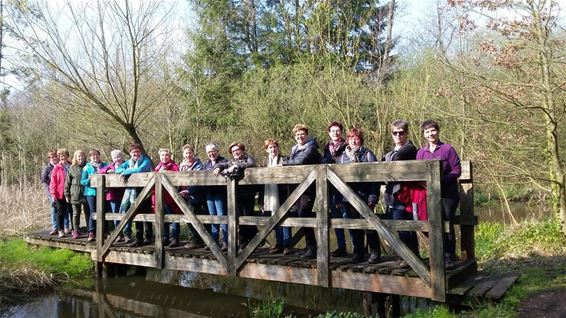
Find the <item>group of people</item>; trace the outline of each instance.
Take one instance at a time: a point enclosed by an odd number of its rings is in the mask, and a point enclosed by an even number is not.
[[[74,153],[72,162],[68,162],[69,152],[63,149],[48,154],[50,162],[43,170],[42,175],[52,207],[52,234],[62,237],[71,232],[74,239],[80,236],[79,228],[80,210],[84,211],[89,241],[95,239],[95,224],[90,216],[96,211],[96,189],[89,186],[93,173],[116,173],[126,178],[132,174],[151,171],[151,160],[143,155],[140,145],[132,144],[129,148],[130,159],[126,161],[120,149],[111,151],[112,161],[109,165],[100,160],[100,152],[93,150],[89,151],[90,161],[86,160],[85,154],[79,150]],[[355,128],[349,129],[343,138],[343,126],[338,122],[331,122],[326,129],[330,138],[320,154],[318,142],[309,136],[309,128],[303,124],[296,124],[292,131],[295,142],[288,156],[282,156],[277,139],[271,138],[264,141],[266,156],[263,167],[324,164],[343,164],[378,161],[374,153],[364,146],[364,136],[362,130]],[[422,123],[421,131],[427,142],[420,150],[408,139],[408,122],[396,119],[390,126],[394,148],[381,159],[387,161],[441,159],[443,168],[442,193],[443,218],[449,221],[453,219],[459,200],[457,180],[461,172],[460,160],[453,146],[440,141],[438,124],[430,119]],[[227,149],[231,155],[230,159],[222,157],[216,144],[210,142],[205,148],[208,159],[203,163],[195,155],[195,149],[190,145],[183,145],[182,150],[183,160],[178,164],[173,160],[169,149],[159,149],[159,162],[153,171],[176,171],[209,170],[215,175],[238,179],[246,168],[258,166],[256,160],[246,152],[245,144],[234,142]],[[256,195],[262,215],[269,215],[276,212],[296,186],[267,184],[259,188],[251,185],[239,186],[237,212],[238,216],[250,216],[255,214],[254,209]],[[196,214],[226,215],[227,209],[226,189],[218,186],[190,186],[178,188],[179,194],[193,207]],[[415,205],[411,195],[420,192],[403,182],[389,182],[385,188],[384,202],[386,209],[385,217],[397,220],[413,220]],[[381,254],[379,238],[375,231],[354,229],[349,231],[353,247],[352,262],[364,261],[369,254],[368,263],[380,262]],[[112,212],[125,213],[135,200],[140,189],[134,188],[113,188],[106,193],[106,199]],[[360,218],[360,214],[352,206],[338,191],[332,188],[329,205],[332,218]],[[136,221],[136,238],[132,239],[131,225],[127,224],[119,239],[133,246],[151,243],[153,239],[152,225]],[[300,217],[314,217],[313,208],[317,185],[313,183],[299,198],[290,212]],[[349,185],[371,210],[379,202],[380,184],[359,182]],[[291,254],[291,228],[278,226],[274,229],[276,241],[269,253]],[[299,256],[304,259],[316,258],[317,250],[316,237],[313,228],[304,228],[306,246]],[[223,251],[227,250],[227,224],[213,224],[207,229]],[[179,246],[180,224],[172,223],[165,226],[164,245],[171,247]],[[238,231],[238,246],[242,250],[258,232],[256,226],[242,225]],[[445,261],[447,266],[455,260],[455,235],[452,227],[445,235]],[[336,228],[337,249],[331,252],[332,257],[348,256],[344,231]],[[416,232],[400,231],[399,236],[412,252],[419,255]],[[190,240],[184,247],[188,249],[203,248],[203,242],[197,231],[189,224]],[[179,208],[169,194],[164,193],[163,204],[165,213],[181,213]]]

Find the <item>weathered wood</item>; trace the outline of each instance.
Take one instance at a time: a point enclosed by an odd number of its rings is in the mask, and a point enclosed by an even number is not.
[[[267,236],[280,221],[300,197],[308,188],[315,178],[315,172],[313,169],[306,177],[272,216],[266,219],[266,217],[261,217],[261,221],[266,221],[265,225],[248,244],[237,257],[234,263],[235,269],[238,270],[245,260]],[[240,225],[241,224],[241,217],[240,220]]]
[[[493,287],[495,286],[499,279],[499,277],[497,276],[490,276],[486,278],[485,278],[468,292],[467,295],[473,297],[480,297],[484,296],[485,293]]]
[[[234,259],[235,260],[237,256],[237,234],[239,223],[237,215],[237,206],[238,202],[237,193],[237,180],[231,179],[228,184],[227,189],[227,204],[228,226],[228,258],[229,262],[228,273],[231,275],[235,276],[237,270]]]
[[[155,177],[155,223],[146,224],[146,226],[154,226],[155,240],[155,262],[159,269],[163,268],[163,257],[164,253],[163,244],[163,232],[164,222],[163,218],[164,214],[163,199],[163,191],[162,180],[165,178],[162,173],[158,173],[154,175]]]
[[[520,276],[521,274],[517,272],[513,272],[507,274],[498,281],[485,295],[486,298],[492,298],[490,299],[500,300],[511,287],[514,283]]]
[[[330,287],[329,262],[329,232],[328,215],[327,211],[329,210],[328,203],[329,192],[327,178],[327,166],[320,166],[316,168],[316,197],[319,198],[318,203],[318,213],[316,214],[317,224],[317,267],[318,271],[317,280],[318,285],[326,287]]]
[[[95,182],[97,183],[96,190],[97,195],[96,197],[96,213],[97,217],[96,222],[97,225],[96,230],[96,236],[97,256],[98,254],[97,262],[103,262],[101,255],[103,255],[102,251],[104,240],[105,216],[104,210],[105,204],[104,195],[105,191],[105,187],[104,183],[105,175],[97,174],[93,174],[91,180],[96,180]],[[87,228],[88,226],[88,219],[87,222]],[[73,222],[70,219],[69,222]],[[103,195],[98,195],[99,193]]]
[[[355,290],[380,292],[392,294],[398,294],[417,297],[431,298],[432,294],[431,288],[421,279],[417,277],[410,277],[360,273],[355,273],[347,271],[333,271],[331,285],[336,288],[352,289]]]
[[[206,245],[223,267],[228,268],[228,261],[222,253],[220,249],[209,233],[201,222],[197,219],[192,206],[187,205],[186,201],[181,197],[177,190],[169,181],[167,175],[162,175],[162,184],[165,189],[170,195],[186,217],[188,217],[190,222],[198,233]]]
[[[450,294],[459,295],[465,295],[469,290],[475,286],[486,277],[489,275],[486,273],[475,273],[475,274],[471,276],[467,279],[461,283],[452,288],[448,291]]]
[[[352,189],[348,186],[329,168],[328,171],[328,179],[333,185],[360,214],[367,222],[371,224],[378,233],[380,237],[388,243],[393,250],[409,264],[426,284],[429,284],[431,278],[428,270],[418,257],[412,253],[408,247],[395,235],[385,228],[384,224],[362,200],[356,195]]]
[[[426,171],[427,175],[426,181],[427,187],[427,208],[428,216],[431,227],[429,234],[430,254],[430,269],[431,287],[433,291],[432,300],[445,302],[446,281],[445,274],[443,234],[443,221],[441,195],[441,161],[434,160],[432,161],[426,161],[427,165]]]
[[[105,241],[101,252],[99,257],[104,261],[108,253],[110,246],[114,242],[126,225],[127,223],[131,221],[135,214],[137,209],[148,196],[151,192],[155,183],[155,179],[152,174],[151,177],[143,189],[141,193],[139,193],[134,203],[130,207],[126,213],[123,219],[111,234],[109,238]],[[102,193],[97,195],[103,195]],[[136,174],[132,175],[135,176]]]
[[[281,166],[265,168],[247,168],[245,171],[245,176],[239,182],[240,185],[270,184],[298,184],[302,182],[312,170],[312,166],[304,165],[306,166]]]
[[[463,183],[460,180],[460,217],[463,221],[464,218],[476,218],[476,223],[474,224],[460,222],[461,244],[461,256],[465,259],[475,259],[475,226],[477,223],[477,219],[474,213],[474,199],[473,184],[471,178],[473,166],[469,161],[466,166],[470,176],[470,183]]]

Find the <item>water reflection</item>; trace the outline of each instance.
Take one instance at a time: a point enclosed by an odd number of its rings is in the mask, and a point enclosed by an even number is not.
[[[503,204],[499,204],[495,203],[482,206],[476,206],[474,209],[476,214],[479,218],[480,222],[498,222],[506,224],[514,224],[512,223],[532,219],[543,219],[551,216],[552,212],[543,205],[529,204],[521,202],[509,202],[509,209]]]
[[[210,290],[203,290],[145,281],[143,277],[134,276],[106,279],[100,281],[95,291],[75,291],[71,293],[53,293],[26,304],[12,307],[7,312],[0,314],[1,318],[26,317],[88,318],[93,317],[187,317],[249,317],[249,304],[255,302],[244,297],[216,293]],[[289,312],[300,317],[307,316],[313,313],[299,308],[289,307]]]

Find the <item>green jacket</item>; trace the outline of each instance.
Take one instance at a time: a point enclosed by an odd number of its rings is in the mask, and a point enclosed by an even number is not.
[[[81,181],[82,171],[84,166],[72,165],[69,169],[65,179],[65,196],[68,201],[72,204],[80,204],[84,199],[84,186],[81,185]]]

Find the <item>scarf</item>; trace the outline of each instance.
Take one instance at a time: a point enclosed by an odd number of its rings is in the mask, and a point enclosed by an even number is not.
[[[180,163],[179,168],[180,171],[188,171],[193,170],[195,165],[197,162],[196,158],[191,162],[184,160]]]
[[[333,158],[336,158],[337,154],[337,153],[344,144],[345,142],[344,138],[339,140],[335,142],[331,141],[328,144],[328,148],[330,153]]]
[[[102,162],[98,161],[100,162],[93,162],[91,161],[90,163],[93,168],[94,168],[95,172],[95,173],[99,173],[100,167],[101,169]]]
[[[352,162],[360,162],[359,151],[361,148],[362,147],[352,148],[349,146],[348,145],[345,149],[345,152],[351,161]]]

